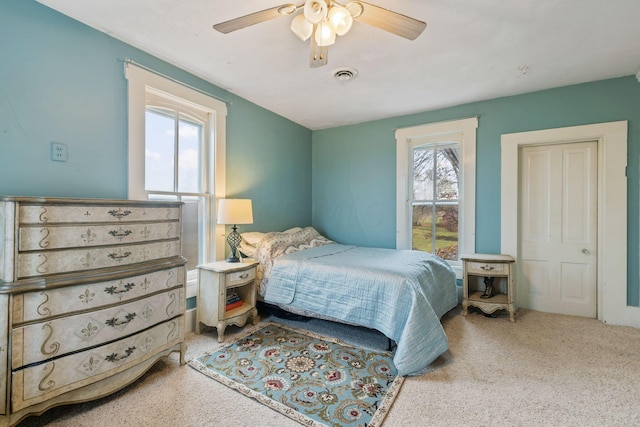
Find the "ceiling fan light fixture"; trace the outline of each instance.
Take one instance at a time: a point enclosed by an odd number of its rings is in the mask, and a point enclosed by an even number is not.
[[[352,1],[343,6],[349,11],[352,18],[357,18],[362,15],[364,11],[364,7],[361,2],[356,1]]]
[[[307,0],[304,5],[303,12],[306,19],[313,24],[318,24],[322,21],[327,17],[328,9],[328,3],[324,0]]]
[[[333,26],[336,34],[340,36],[345,35],[350,29],[353,23],[353,19],[348,9],[338,4],[332,6],[329,10],[328,14],[328,18]]]
[[[280,6],[277,10],[278,13],[282,15],[290,15],[296,12],[297,8],[298,7],[294,4],[287,4]]]
[[[299,38],[303,41],[305,41],[309,39],[313,32],[313,24],[307,20],[306,20],[304,14],[300,14],[293,18],[290,27],[291,31]]]
[[[327,65],[328,46],[333,45],[337,35],[344,35],[349,31],[356,19],[363,23],[411,40],[416,39],[426,28],[427,23],[370,3],[358,0],[305,0],[301,4],[285,4],[269,8],[215,24],[213,28],[219,32],[225,34],[285,15],[293,16],[289,27],[295,35],[303,41],[309,40],[309,55],[311,68]]]
[[[318,24],[315,33],[315,40],[318,46],[329,46],[334,44],[336,39],[336,34],[333,27],[328,19],[326,19]]]

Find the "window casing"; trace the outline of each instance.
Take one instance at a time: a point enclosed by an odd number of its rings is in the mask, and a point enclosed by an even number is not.
[[[475,153],[477,118],[465,119],[424,125],[396,130],[397,156],[397,208],[396,212],[397,234],[396,248],[401,249],[417,249],[435,253],[447,260],[461,278],[461,263],[459,259],[462,254],[475,252]]]
[[[220,259],[224,256],[224,225],[215,225],[215,199],[225,197],[225,169],[226,105],[217,99],[160,75],[127,62],[126,71],[129,87],[129,175],[128,198],[140,200],[178,200],[183,202],[183,253],[187,261],[187,298],[195,296],[197,289],[196,265]]]

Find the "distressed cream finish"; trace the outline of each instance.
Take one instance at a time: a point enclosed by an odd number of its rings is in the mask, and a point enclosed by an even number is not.
[[[177,289],[120,305],[112,306],[91,312],[55,318],[44,322],[34,323],[12,329],[13,350],[12,368],[16,369],[22,366],[44,361],[54,356],[68,353],[126,337],[131,334],[172,318],[184,311],[184,292],[182,288]],[[74,287],[79,290],[83,287]]]
[[[91,310],[104,306],[122,303],[161,291],[182,287],[183,267],[171,267],[172,264],[167,263],[166,268],[134,276],[130,276],[77,286],[62,287],[40,292],[28,292],[14,295],[12,301],[13,322],[14,326],[27,322],[37,320],[43,320],[69,313]]]
[[[0,426],[13,425],[29,414],[40,413],[51,407],[105,396],[135,380],[159,359],[177,350],[184,359],[186,261],[181,255],[181,203],[161,202],[35,198],[0,198],[0,300]]]
[[[232,263],[221,261],[199,265],[198,270],[199,289],[196,322],[196,333],[199,334],[201,330],[201,323],[216,328],[218,336],[218,342],[223,342],[226,327],[231,324],[242,327],[251,319],[253,324],[257,324],[259,320],[256,304],[256,297],[257,293],[256,278],[257,261],[250,259],[246,259],[240,263]],[[226,311],[226,303],[227,293],[232,289],[238,293],[243,302],[242,306]]]
[[[485,313],[490,314],[498,310],[505,310],[509,312],[511,322],[515,322],[516,309],[514,291],[514,259],[508,255],[477,254],[462,255],[463,265],[463,299],[462,304],[463,316],[467,316],[468,306],[477,307]],[[493,278],[493,285],[496,290],[495,294],[488,298],[484,298],[485,285],[478,279],[487,277]]]

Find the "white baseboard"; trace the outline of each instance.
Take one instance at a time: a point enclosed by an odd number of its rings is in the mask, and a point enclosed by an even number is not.
[[[614,325],[627,326],[635,327],[636,328],[640,328],[640,307],[624,306],[614,312],[609,314],[603,322]]]

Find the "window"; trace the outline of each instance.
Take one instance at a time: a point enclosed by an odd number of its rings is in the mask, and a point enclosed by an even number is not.
[[[412,210],[412,249],[429,252],[447,260],[457,261],[459,257],[458,253],[459,243],[458,223],[459,201],[459,167],[460,143],[444,140],[439,142],[412,144],[412,178],[411,182],[412,190],[410,194]]]
[[[206,191],[209,173],[208,164],[205,160],[210,145],[208,136],[209,132],[210,114],[202,109],[148,89],[146,96],[145,123],[145,191],[149,200],[177,200],[183,202],[183,255],[188,260],[187,269],[191,274],[195,274],[196,265],[207,262],[208,254],[208,245],[205,236],[209,235],[207,216],[208,212],[207,207],[211,205],[211,193]]]
[[[209,219],[214,217],[216,197],[224,197],[224,162],[226,105],[210,96],[127,62],[126,72],[129,83],[129,199],[176,200],[183,202],[183,254],[187,260],[187,297],[195,296],[195,287],[197,279],[196,266],[201,263],[213,261],[224,255],[224,226],[218,226]]]
[[[461,254],[475,252],[475,147],[477,118],[473,118],[400,129],[396,130],[397,152],[397,248],[421,250],[432,253],[448,261],[461,277],[461,265],[459,258]]]

